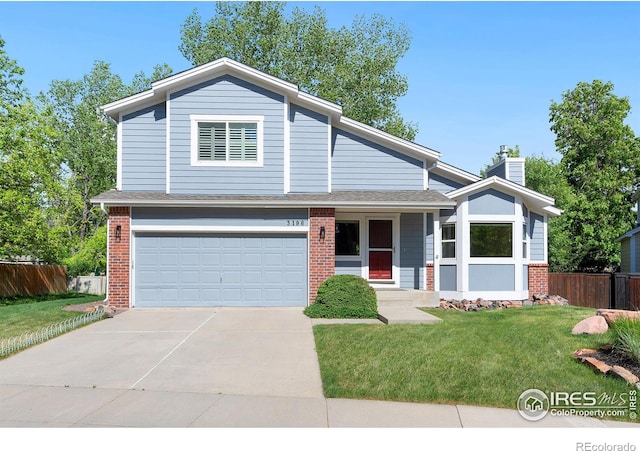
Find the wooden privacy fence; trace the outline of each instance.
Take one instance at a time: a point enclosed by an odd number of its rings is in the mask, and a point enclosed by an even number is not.
[[[67,272],[65,266],[53,265],[11,264],[6,264],[0,263],[0,297],[29,296],[46,294],[51,293],[62,293],[67,291]]]
[[[549,273],[549,293],[559,295],[568,300],[571,305],[595,308],[609,308],[633,310],[640,309],[640,274],[614,273],[604,273],[600,274],[590,273]]]
[[[611,308],[611,274],[562,273],[549,273],[549,293],[558,295],[568,300],[571,305],[595,308]]]

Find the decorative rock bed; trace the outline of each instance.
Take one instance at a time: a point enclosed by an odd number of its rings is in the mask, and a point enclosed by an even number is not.
[[[630,361],[616,355],[612,350],[612,346],[605,346],[598,350],[590,349],[581,349],[574,352],[574,358],[590,366],[596,371],[605,375],[612,375],[621,378],[631,385],[635,385],[640,389],[640,366]]]
[[[533,300],[521,301],[488,301],[481,298],[474,300],[451,300],[441,299],[439,307],[445,309],[463,311],[475,311],[492,309],[513,308],[518,308],[537,305],[568,305],[568,301],[557,295],[546,295],[542,296],[534,296]]]

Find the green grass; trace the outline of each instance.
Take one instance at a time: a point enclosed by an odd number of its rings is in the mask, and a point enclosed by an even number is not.
[[[32,332],[47,326],[81,314],[84,312],[63,311],[63,307],[73,304],[80,304],[104,300],[104,296],[69,293],[60,295],[52,295],[23,298],[4,299],[0,300],[0,340],[20,335],[24,333]]]
[[[525,389],[536,388],[545,391],[590,391],[613,393],[628,392],[630,386],[616,378],[599,375],[585,365],[577,362],[571,355],[574,350],[582,348],[596,348],[611,342],[611,334],[574,336],[570,331],[577,322],[595,314],[595,310],[568,306],[538,306],[530,308],[461,312],[430,309],[425,310],[443,319],[443,323],[435,325],[321,325],[313,327],[325,394],[329,398],[351,398],[472,405],[515,408],[518,397]]]

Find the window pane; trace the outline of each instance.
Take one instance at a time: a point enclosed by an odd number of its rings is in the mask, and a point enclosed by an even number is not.
[[[213,143],[213,159],[216,161],[226,161],[226,123],[215,123],[210,125],[212,125],[214,130]]]
[[[393,248],[392,221],[390,220],[369,220],[369,248],[388,249]]]
[[[360,256],[359,239],[359,221],[342,221],[340,222],[336,222],[335,238],[336,246],[336,255]]]
[[[212,129],[211,124],[198,124],[198,156],[199,160],[211,160],[212,152]]]
[[[233,161],[257,161],[257,124],[253,123],[233,123],[229,125],[229,159]]]
[[[442,229],[442,240],[455,240],[455,224],[443,224]]]
[[[470,251],[471,257],[513,257],[512,231],[512,224],[470,224]]]
[[[442,245],[442,258],[455,258],[455,241],[452,241],[448,242],[443,242]]]

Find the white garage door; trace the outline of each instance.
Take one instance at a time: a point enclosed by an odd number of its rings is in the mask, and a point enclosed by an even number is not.
[[[215,306],[305,306],[307,302],[307,240],[305,235],[281,234],[208,234],[196,235],[136,234],[135,241],[134,280],[135,290],[134,303],[136,307],[192,307]]]

